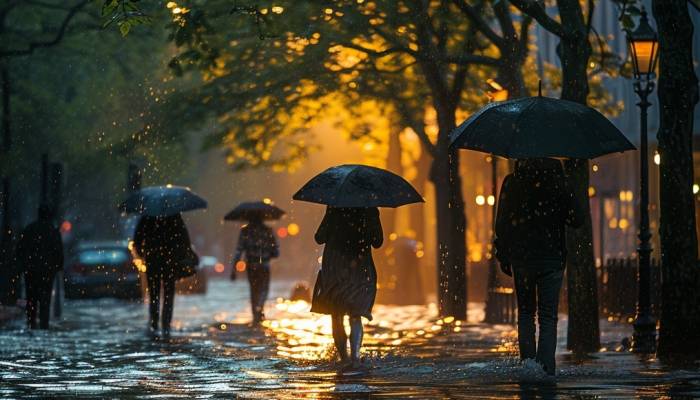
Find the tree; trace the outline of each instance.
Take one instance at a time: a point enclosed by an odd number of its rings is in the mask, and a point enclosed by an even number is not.
[[[558,37],[560,41],[557,51],[562,65],[562,87],[561,98],[586,105],[590,91],[588,75],[589,61],[593,51],[589,37],[591,31],[592,17],[595,3],[591,0],[587,1],[587,16],[578,0],[557,0],[557,6],[560,22],[549,16],[541,3],[533,0],[508,0],[524,13],[534,18],[542,27]],[[597,291],[597,282],[592,242],[592,224],[588,202],[586,202],[586,220],[582,227],[576,230],[567,229],[567,279],[569,302],[568,347],[576,353],[585,353],[596,352],[600,349]],[[587,160],[570,160],[565,163],[567,174],[577,195],[587,197],[589,182],[589,169]]]
[[[354,2],[346,1],[326,1],[316,3],[276,2],[274,6],[237,6],[255,16],[256,26],[234,22],[226,15],[225,26],[216,17],[224,12],[223,5],[209,3],[205,9],[188,2],[172,3],[175,20],[172,36],[177,44],[187,47],[173,64],[177,71],[193,64],[204,68],[206,81],[200,97],[214,107],[218,121],[224,128],[218,138],[228,148],[234,165],[242,159],[247,164],[280,166],[291,160],[287,158],[274,158],[273,146],[287,147],[293,151],[278,154],[304,155],[294,139],[301,124],[288,123],[303,114],[309,122],[322,115],[332,96],[353,100],[367,96],[390,105],[404,125],[416,132],[432,162],[430,177],[436,192],[440,313],[466,318],[465,230],[466,224],[459,171],[459,154],[449,148],[449,133],[454,129],[458,113],[473,111],[484,102],[483,95],[467,90],[484,82],[484,68],[503,71],[509,78],[515,73],[513,92],[521,92],[522,80],[519,70],[526,53],[527,39],[518,35],[518,24],[510,20],[509,9],[497,4],[492,13],[486,1],[477,7],[448,1],[397,2],[393,1]],[[423,119],[426,110],[434,110],[436,117],[436,132]],[[505,34],[499,37],[487,24],[498,17]],[[527,33],[527,24],[523,24],[520,33]],[[520,59],[513,68],[513,57]],[[260,43],[259,36],[268,38]],[[506,73],[508,67],[516,71]]]
[[[687,343],[696,343],[700,338],[700,281],[695,224],[695,199],[692,191],[693,179],[693,120],[694,108],[698,101],[698,81],[695,74],[692,50],[693,38],[693,24],[689,16],[688,2],[684,0],[673,0],[663,1],[653,0],[652,5],[659,33],[660,59],[658,89],[660,109],[660,126],[657,135],[659,152],[661,156],[660,173],[660,222],[662,277],[662,302],[658,349],[659,356],[671,360],[688,359],[700,359],[700,351],[697,346],[688,346]]]

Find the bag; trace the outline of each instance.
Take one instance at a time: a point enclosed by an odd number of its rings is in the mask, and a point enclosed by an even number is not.
[[[174,272],[174,276],[175,280],[178,280],[192,276],[197,272],[197,267],[199,264],[199,257],[190,245],[189,247],[187,247],[183,256],[177,264]]]

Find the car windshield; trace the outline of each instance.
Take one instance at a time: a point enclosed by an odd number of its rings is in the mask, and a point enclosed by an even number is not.
[[[92,249],[79,252],[79,260],[81,264],[100,264],[115,265],[124,263],[128,260],[129,256],[126,250],[118,249]]]

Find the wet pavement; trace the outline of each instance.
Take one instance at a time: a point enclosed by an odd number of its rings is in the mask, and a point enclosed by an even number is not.
[[[361,371],[345,374],[337,372],[334,364],[329,317],[309,313],[306,302],[271,300],[266,311],[269,320],[260,328],[249,328],[248,291],[245,282],[210,281],[207,295],[180,296],[176,298],[173,339],[168,342],[153,342],[146,337],[146,305],[109,299],[65,302],[63,319],[55,322],[49,332],[24,330],[20,321],[0,327],[0,398],[247,398],[275,399],[456,398],[465,399],[506,398],[584,399],[613,398],[672,399],[700,398],[700,366],[687,369],[669,369],[654,359],[644,360],[622,349],[619,343],[632,332],[628,325],[603,322],[603,351],[586,360],[576,360],[564,351],[566,322],[561,320],[557,379],[546,378],[536,366],[520,364],[517,360],[516,333],[511,325],[480,325],[480,304],[471,304],[469,321],[438,320],[434,306],[375,306],[373,320],[367,325],[364,349],[364,366]],[[288,294],[292,283],[273,283],[273,298]]]

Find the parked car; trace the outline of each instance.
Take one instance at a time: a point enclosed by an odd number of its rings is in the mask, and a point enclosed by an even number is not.
[[[68,266],[65,271],[65,298],[102,297],[115,297],[129,299],[142,299],[142,291],[138,270],[126,241],[114,241],[112,242],[85,242],[77,245],[70,259]]]

